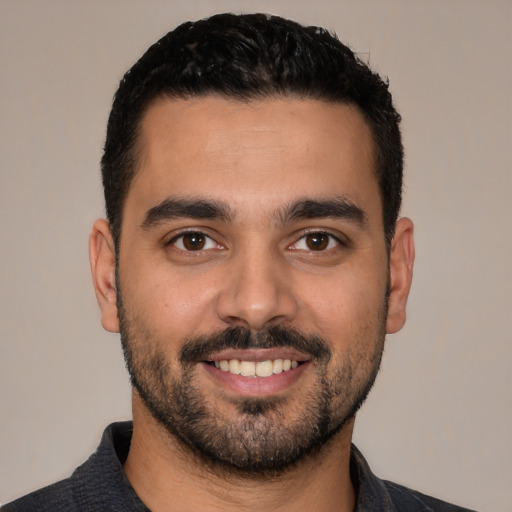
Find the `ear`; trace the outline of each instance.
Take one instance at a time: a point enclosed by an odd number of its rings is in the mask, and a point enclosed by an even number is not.
[[[113,240],[108,222],[104,219],[99,219],[94,224],[91,231],[89,243],[89,253],[93,282],[97,299],[101,312],[101,320],[103,328],[110,332],[119,332],[119,325],[117,305],[117,295],[115,277],[115,250]]]
[[[411,220],[407,218],[400,218],[397,223],[394,236],[392,242],[389,260],[390,290],[386,330],[389,335],[400,330],[405,323],[406,317],[406,305],[412,280],[415,253],[413,235],[413,224]]]

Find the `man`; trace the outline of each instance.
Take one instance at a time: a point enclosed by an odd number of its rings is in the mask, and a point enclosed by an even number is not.
[[[265,15],[221,15],[178,27],[152,46],[124,77],[114,99],[102,163],[107,219],[95,222],[90,239],[91,268],[104,328],[120,334],[133,389],[133,422],[108,426],[97,452],[68,479],[5,506],[2,510],[130,511],[263,510],[325,511],[380,510],[393,511],[464,510],[375,477],[351,441],[355,415],[371,388],[379,368],[386,333],[394,333],[403,327],[414,258],[412,221],[399,217],[402,181],[402,151],[399,120],[386,84],[353,56],[352,52],[324,30]]]

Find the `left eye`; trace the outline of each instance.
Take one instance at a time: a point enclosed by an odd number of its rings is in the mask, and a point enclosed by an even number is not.
[[[188,251],[199,251],[203,250],[214,249],[218,247],[218,244],[211,238],[203,233],[199,232],[190,232],[179,235],[171,240],[170,244],[181,250]]]
[[[331,234],[323,232],[313,232],[315,233],[310,233],[300,238],[291,248],[301,250],[319,252],[328,250],[334,248],[340,244],[339,240]]]

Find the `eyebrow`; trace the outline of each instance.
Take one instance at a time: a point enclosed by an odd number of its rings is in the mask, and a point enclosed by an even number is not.
[[[277,219],[279,223],[284,224],[293,221],[308,219],[323,218],[343,219],[364,227],[367,223],[367,214],[361,208],[344,196],[332,198],[304,199],[293,203],[277,214]]]
[[[183,199],[167,198],[159,204],[147,211],[144,220],[140,226],[144,229],[149,229],[163,222],[179,218],[189,218],[227,221],[231,220],[232,216],[228,206],[224,204],[209,200],[199,199]]]
[[[367,225],[367,216],[365,212],[346,197],[325,198],[307,198],[294,202],[275,212],[274,219],[278,224],[283,225],[297,220],[328,218],[347,220],[361,226]],[[228,205],[222,202],[208,199],[184,199],[168,198],[147,211],[141,227],[146,230],[156,226],[163,222],[179,218],[190,218],[204,220],[218,220],[229,223],[234,217]]]

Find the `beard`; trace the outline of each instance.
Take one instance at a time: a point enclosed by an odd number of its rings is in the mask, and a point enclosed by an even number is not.
[[[185,449],[213,471],[221,471],[249,477],[281,475],[307,458],[319,453],[353,417],[365,400],[372,387],[378,372],[384,346],[387,299],[383,304],[377,321],[370,329],[366,325],[359,338],[354,340],[335,367],[331,346],[326,340],[314,335],[306,335],[292,328],[276,326],[255,333],[241,327],[232,327],[210,335],[187,339],[183,343],[177,359],[171,359],[164,349],[165,343],[156,339],[141,319],[126,313],[118,286],[118,306],[122,346],[132,385],[153,417]],[[224,397],[223,401],[229,405],[230,414],[223,413],[213,400],[203,392],[197,380],[197,363],[206,362],[210,353],[230,348],[270,348],[285,347],[298,350],[309,355],[314,383],[292,397]],[[374,337],[370,343],[364,338],[370,334]]]

